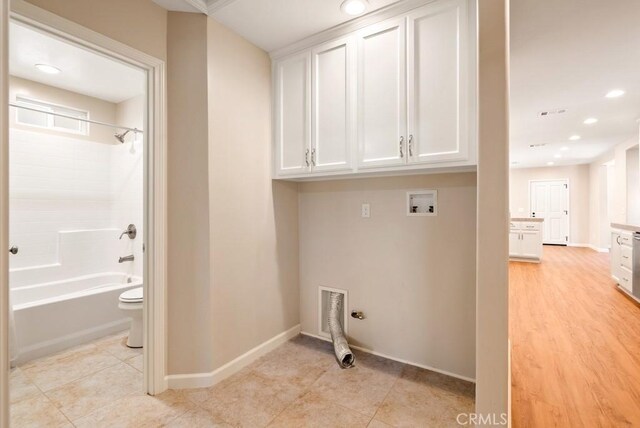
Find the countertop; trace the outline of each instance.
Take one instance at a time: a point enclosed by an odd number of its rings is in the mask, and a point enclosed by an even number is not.
[[[516,218],[511,218],[511,221],[524,222],[543,222],[544,220],[543,218],[539,218],[523,217],[514,217]]]
[[[640,226],[627,224],[613,223],[611,223],[611,227],[614,229],[619,229],[634,232],[640,232]]]

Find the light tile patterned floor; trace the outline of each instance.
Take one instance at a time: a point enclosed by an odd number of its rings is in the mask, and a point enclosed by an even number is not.
[[[142,394],[141,354],[125,347],[123,334],[111,337],[24,365],[12,372],[12,427],[187,427],[394,427],[454,427],[458,413],[472,412],[474,405],[474,386],[470,383],[356,351],[357,367],[341,371],[333,357],[331,344],[302,336],[293,339],[226,380],[211,388],[167,392],[155,398]]]

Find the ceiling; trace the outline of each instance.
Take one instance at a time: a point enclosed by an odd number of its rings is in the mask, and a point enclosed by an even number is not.
[[[271,52],[355,18],[342,12],[340,8],[343,0],[153,0],[158,4],[169,10],[206,13],[267,52]],[[366,13],[371,12],[399,1],[397,0],[368,0],[369,6]]]
[[[585,163],[596,159],[617,144],[638,136],[638,120],[640,116],[640,29],[637,18],[640,14],[640,2],[633,0],[602,1],[598,0],[511,0],[511,12],[510,143],[512,167],[545,166],[549,162],[559,165]],[[613,89],[623,89],[627,93],[619,98],[607,99],[604,94]],[[566,108],[566,113],[540,117],[538,112]],[[584,125],[583,120],[594,116],[600,121],[593,125]],[[579,141],[568,141],[571,135],[581,135]],[[528,147],[544,143],[544,147]]]
[[[10,28],[10,74],[15,76],[112,102],[117,103],[144,93],[145,89],[145,77],[143,71],[78,47],[50,36],[12,22]],[[60,69],[61,73],[53,75],[43,73],[36,68],[34,64],[47,64]]]

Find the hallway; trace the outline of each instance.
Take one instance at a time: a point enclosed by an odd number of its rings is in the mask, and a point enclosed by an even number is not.
[[[615,289],[614,282],[610,279],[609,256],[586,248],[544,246],[544,261],[540,264],[510,262],[510,336],[512,348],[512,414],[514,427],[587,427],[640,426],[640,307]]]

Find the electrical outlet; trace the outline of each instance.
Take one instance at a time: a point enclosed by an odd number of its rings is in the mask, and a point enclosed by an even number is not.
[[[363,203],[361,207],[361,217],[364,218],[370,218],[370,204],[366,203]]]

